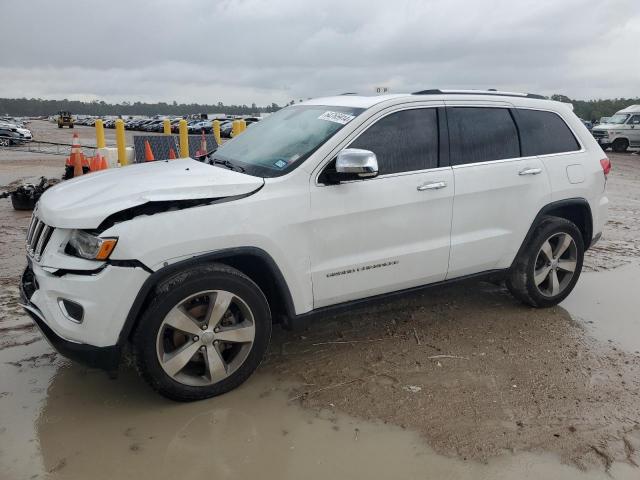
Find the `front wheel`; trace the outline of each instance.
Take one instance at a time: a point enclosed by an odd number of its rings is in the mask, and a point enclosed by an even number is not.
[[[531,238],[523,250],[516,259],[507,278],[507,286],[513,295],[524,303],[534,307],[548,307],[556,305],[566,298],[574,287],[581,273],[584,255],[584,244],[581,232],[574,223],[560,217],[545,217],[536,228]]]
[[[10,146],[11,140],[7,138],[0,138],[0,146],[2,147],[6,147]]]
[[[612,150],[617,153],[621,153],[625,152],[628,148],[629,146],[629,142],[625,139],[623,139],[619,138],[614,141],[612,145]]]
[[[133,341],[137,367],[142,376],[153,388],[166,397],[180,401],[189,401],[207,398],[225,393],[235,388],[245,381],[258,366],[267,350],[271,333],[271,316],[267,301],[263,293],[253,281],[237,270],[224,265],[212,265],[187,270],[170,278],[157,287],[155,297],[144,314],[135,332]]]

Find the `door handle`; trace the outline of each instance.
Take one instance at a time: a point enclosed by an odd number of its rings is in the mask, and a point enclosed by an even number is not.
[[[418,191],[435,190],[445,188],[448,184],[444,181],[436,181],[438,182],[426,183],[418,186],[417,189]]]
[[[521,176],[528,175],[536,175],[541,173],[543,169],[539,168],[526,168],[517,173]]]

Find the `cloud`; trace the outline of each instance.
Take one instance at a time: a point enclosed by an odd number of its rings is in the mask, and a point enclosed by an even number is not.
[[[373,93],[374,86],[386,85],[396,92],[434,87],[483,88],[566,94],[575,98],[640,96],[640,53],[636,45],[640,34],[640,3],[636,0],[601,0],[439,1],[397,0],[393,2],[320,0],[312,3],[291,0],[175,1],[162,0],[101,2],[76,0],[64,2],[34,0],[27,2],[7,2],[3,7],[3,35],[5,47],[0,65],[1,96],[145,101],[214,102],[263,104],[351,91]]]

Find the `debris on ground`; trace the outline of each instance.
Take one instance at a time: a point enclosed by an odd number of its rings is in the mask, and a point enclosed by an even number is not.
[[[11,197],[12,205],[15,210],[33,210],[40,197],[46,190],[60,181],[57,179],[48,179],[42,176],[38,184],[23,184],[12,190],[0,194],[0,199],[4,198]]]

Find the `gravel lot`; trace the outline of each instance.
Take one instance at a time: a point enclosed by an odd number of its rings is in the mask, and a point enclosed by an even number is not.
[[[420,294],[316,322],[303,331],[287,332],[276,329],[268,357],[255,376],[239,389],[222,397],[188,405],[171,403],[155,395],[126,366],[117,380],[109,380],[104,373],[71,364],[51,350],[18,305],[18,277],[24,264],[23,238],[30,214],[12,211],[9,200],[0,200],[0,452],[0,478],[163,478],[179,475],[183,478],[247,478],[252,475],[267,478],[489,478],[638,478],[640,458],[640,299],[636,293],[640,282],[640,156],[609,154],[614,167],[607,187],[612,206],[603,239],[587,255],[585,271],[572,295],[560,306],[545,310],[532,309],[515,302],[501,286],[474,281],[429,290]],[[26,178],[61,175],[64,158],[0,151],[0,186]],[[41,122],[33,122],[36,137],[61,139],[72,134]],[[83,143],[93,141],[93,128],[77,127]]]

